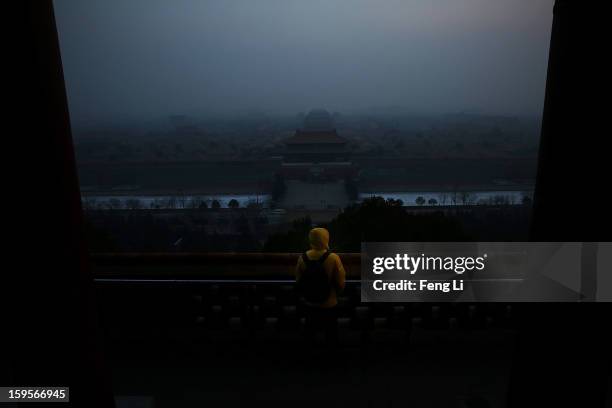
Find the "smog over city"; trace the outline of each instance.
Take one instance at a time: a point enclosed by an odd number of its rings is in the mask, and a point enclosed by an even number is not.
[[[368,113],[372,110],[398,110],[414,113],[449,113],[464,112],[507,115],[541,115],[551,22],[552,0],[527,1],[449,0],[432,1],[414,0],[288,0],[227,1],[167,0],[100,1],[57,0],[55,4],[72,119],[77,122],[90,120],[141,119],[180,114],[295,113],[322,106],[331,111]]]
[[[550,40],[553,1],[422,0],[392,0],[122,1],[93,1],[59,0],[54,2],[84,208],[99,250],[288,250],[299,250],[290,237],[310,225],[331,226],[345,216],[357,222],[371,206],[387,208],[379,215],[384,218],[399,208],[403,217],[417,216],[425,228],[431,222],[449,223],[442,230],[443,239],[523,239],[526,235],[534,182]],[[358,237],[348,234],[337,246],[354,251],[359,245]],[[388,220],[399,230],[401,223],[396,214]],[[413,221],[406,218],[412,234],[420,234]],[[142,230],[152,231],[143,242]],[[125,226],[127,212],[133,221]],[[450,211],[461,207],[461,216]]]

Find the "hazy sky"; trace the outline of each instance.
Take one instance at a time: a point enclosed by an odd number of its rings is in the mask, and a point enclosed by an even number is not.
[[[257,111],[295,113],[317,107],[346,112],[384,106],[403,107],[416,113],[471,112],[506,114],[540,114],[542,109],[552,14],[553,0],[101,0],[55,0],[55,8],[72,119],[78,121],[149,117],[188,113]]]

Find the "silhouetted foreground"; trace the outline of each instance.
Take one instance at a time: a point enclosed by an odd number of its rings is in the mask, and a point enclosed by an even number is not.
[[[246,403],[270,406],[311,406],[323,398],[330,403],[357,407],[401,405],[459,407],[470,397],[484,398],[495,406],[505,398],[514,334],[513,311],[508,305],[428,304],[361,304],[359,283],[350,279],[337,307],[338,347],[331,352],[324,347],[321,337],[313,350],[304,341],[304,309],[289,275],[279,280],[257,279],[257,274],[244,274],[227,280],[211,279],[192,270],[189,279],[164,281],[97,281],[97,292],[116,395],[152,396],[157,407],[191,407],[195,404],[218,406],[242,406]],[[97,268],[97,276],[111,276],[112,266],[107,262],[106,266]],[[174,269],[166,262],[166,271],[187,269],[179,261]],[[129,277],[128,266],[124,264],[122,274]],[[160,270],[156,278],[164,278]]]

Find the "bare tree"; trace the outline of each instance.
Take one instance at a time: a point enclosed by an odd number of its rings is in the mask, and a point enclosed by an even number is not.
[[[462,191],[459,195],[460,200],[463,205],[468,205],[472,203],[474,199],[474,195],[471,193],[466,191]]]
[[[201,197],[199,197],[193,196],[189,202],[189,207],[193,209],[201,208],[200,207],[203,201]]]
[[[150,204],[150,208],[153,209],[157,209],[161,208],[162,205],[158,199],[153,199]]]
[[[496,205],[505,205],[509,203],[508,197],[505,195],[501,195],[495,195],[493,198],[493,203]]]
[[[174,196],[170,196],[168,200],[168,208],[170,208],[175,209],[177,206],[177,198]]]
[[[142,204],[140,200],[136,198],[131,198],[127,200],[126,201],[126,208],[133,210],[139,209],[142,208]]]
[[[122,206],[122,204],[120,200],[116,198],[111,198],[108,203],[109,210],[110,209],[120,209]]]
[[[448,199],[448,193],[446,192],[440,192],[438,195],[439,200],[442,205],[446,205],[446,203]]]
[[[186,202],[187,200],[185,194],[181,191],[179,192],[178,201],[180,205],[181,206],[179,207],[184,209],[186,206]]]
[[[83,208],[87,210],[96,209],[98,205],[97,200],[94,198],[92,198],[84,197],[82,203],[83,201]]]
[[[247,208],[250,209],[258,209],[262,207],[262,204],[257,201],[253,200],[249,200],[249,201],[247,204]]]
[[[523,194],[522,200],[522,204],[525,205],[531,205],[532,203],[532,199],[529,195],[525,194]]]

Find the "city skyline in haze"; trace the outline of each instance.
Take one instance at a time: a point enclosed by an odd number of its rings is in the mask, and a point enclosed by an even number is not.
[[[552,18],[553,0],[498,2],[486,0],[440,0],[435,2],[420,0],[281,0],[233,1],[207,0],[95,1],[55,0],[55,9],[71,116],[75,123],[115,120],[141,120],[168,115],[231,114],[250,112],[293,114],[319,107],[342,112],[366,112],[374,108],[390,108],[418,114],[462,112],[502,115],[540,115],[543,106],[548,50]]]

